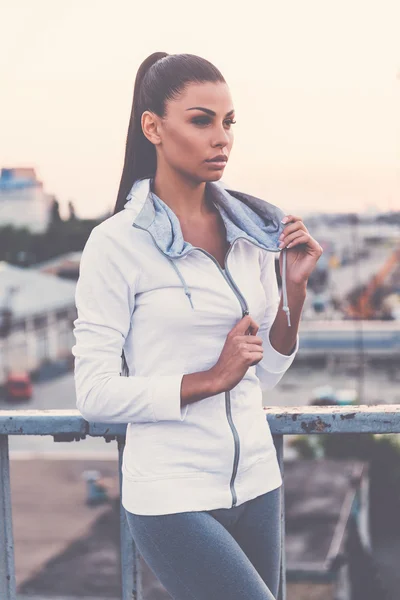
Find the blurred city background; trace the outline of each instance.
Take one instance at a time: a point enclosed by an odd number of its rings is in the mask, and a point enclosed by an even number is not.
[[[148,36],[146,9],[126,3],[19,1],[5,9],[0,58],[2,93],[0,160],[0,416],[15,410],[75,409],[72,345],[76,311],[74,297],[82,250],[92,228],[112,214],[121,172],[135,73],[142,60],[153,51],[188,52],[205,56],[219,67],[229,83],[237,113],[236,140],[224,179],[238,189],[254,193],[301,217],[325,251],[310,279],[300,330],[300,347],[297,359],[277,387],[263,396],[264,407],[375,405],[400,405],[400,46],[398,32],[400,6],[393,0],[369,5],[357,0],[328,5],[314,1],[277,7],[273,2],[249,2],[234,15],[214,3],[190,9],[181,0],[156,4]],[[287,586],[287,600],[397,600],[400,587],[400,446],[398,433],[284,436]],[[9,435],[17,591],[19,600],[94,598],[121,598],[120,567],[118,455],[116,443],[88,436],[84,441],[56,442],[52,436]],[[142,560],[143,600],[162,600],[170,598]]]

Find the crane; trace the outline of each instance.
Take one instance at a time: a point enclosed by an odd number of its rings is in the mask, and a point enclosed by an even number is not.
[[[378,289],[382,287],[387,279],[400,264],[400,245],[398,245],[391,253],[385,262],[376,274],[371,279],[367,285],[356,298],[350,301],[346,311],[348,317],[362,319],[370,319],[374,317],[376,313],[376,308],[373,303],[374,295]]]

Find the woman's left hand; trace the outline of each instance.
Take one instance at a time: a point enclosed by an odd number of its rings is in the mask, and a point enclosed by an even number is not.
[[[287,248],[287,281],[298,284],[306,283],[318,260],[322,254],[323,250],[319,243],[311,236],[301,218],[293,215],[286,215],[282,222],[287,223],[279,239],[280,241],[279,248]],[[280,267],[282,271],[282,252],[280,258]]]

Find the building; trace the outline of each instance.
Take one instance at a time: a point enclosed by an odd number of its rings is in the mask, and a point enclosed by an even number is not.
[[[73,322],[76,317],[75,294],[76,282],[33,270],[14,266],[2,261],[0,265],[0,309],[9,308],[11,312],[11,328],[8,335],[0,339],[0,385],[4,385],[7,372],[13,369],[33,372],[38,370],[44,365],[62,359],[71,360],[71,348],[74,342],[73,333]]]
[[[44,192],[43,183],[37,179],[35,169],[31,167],[18,167],[16,168],[2,168],[0,175],[0,226],[11,225],[18,228],[26,227],[33,233],[43,233],[47,228],[50,218],[51,207],[53,200],[53,196]]]
[[[72,280],[76,282],[79,276],[79,269],[82,251],[72,251],[48,260],[29,266],[28,269],[38,272],[50,274],[60,278]]]

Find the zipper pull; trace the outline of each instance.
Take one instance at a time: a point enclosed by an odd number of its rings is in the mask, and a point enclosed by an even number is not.
[[[243,318],[248,315],[249,315],[249,310],[244,310],[243,313]],[[251,330],[250,328],[246,331],[245,335],[251,335]]]

